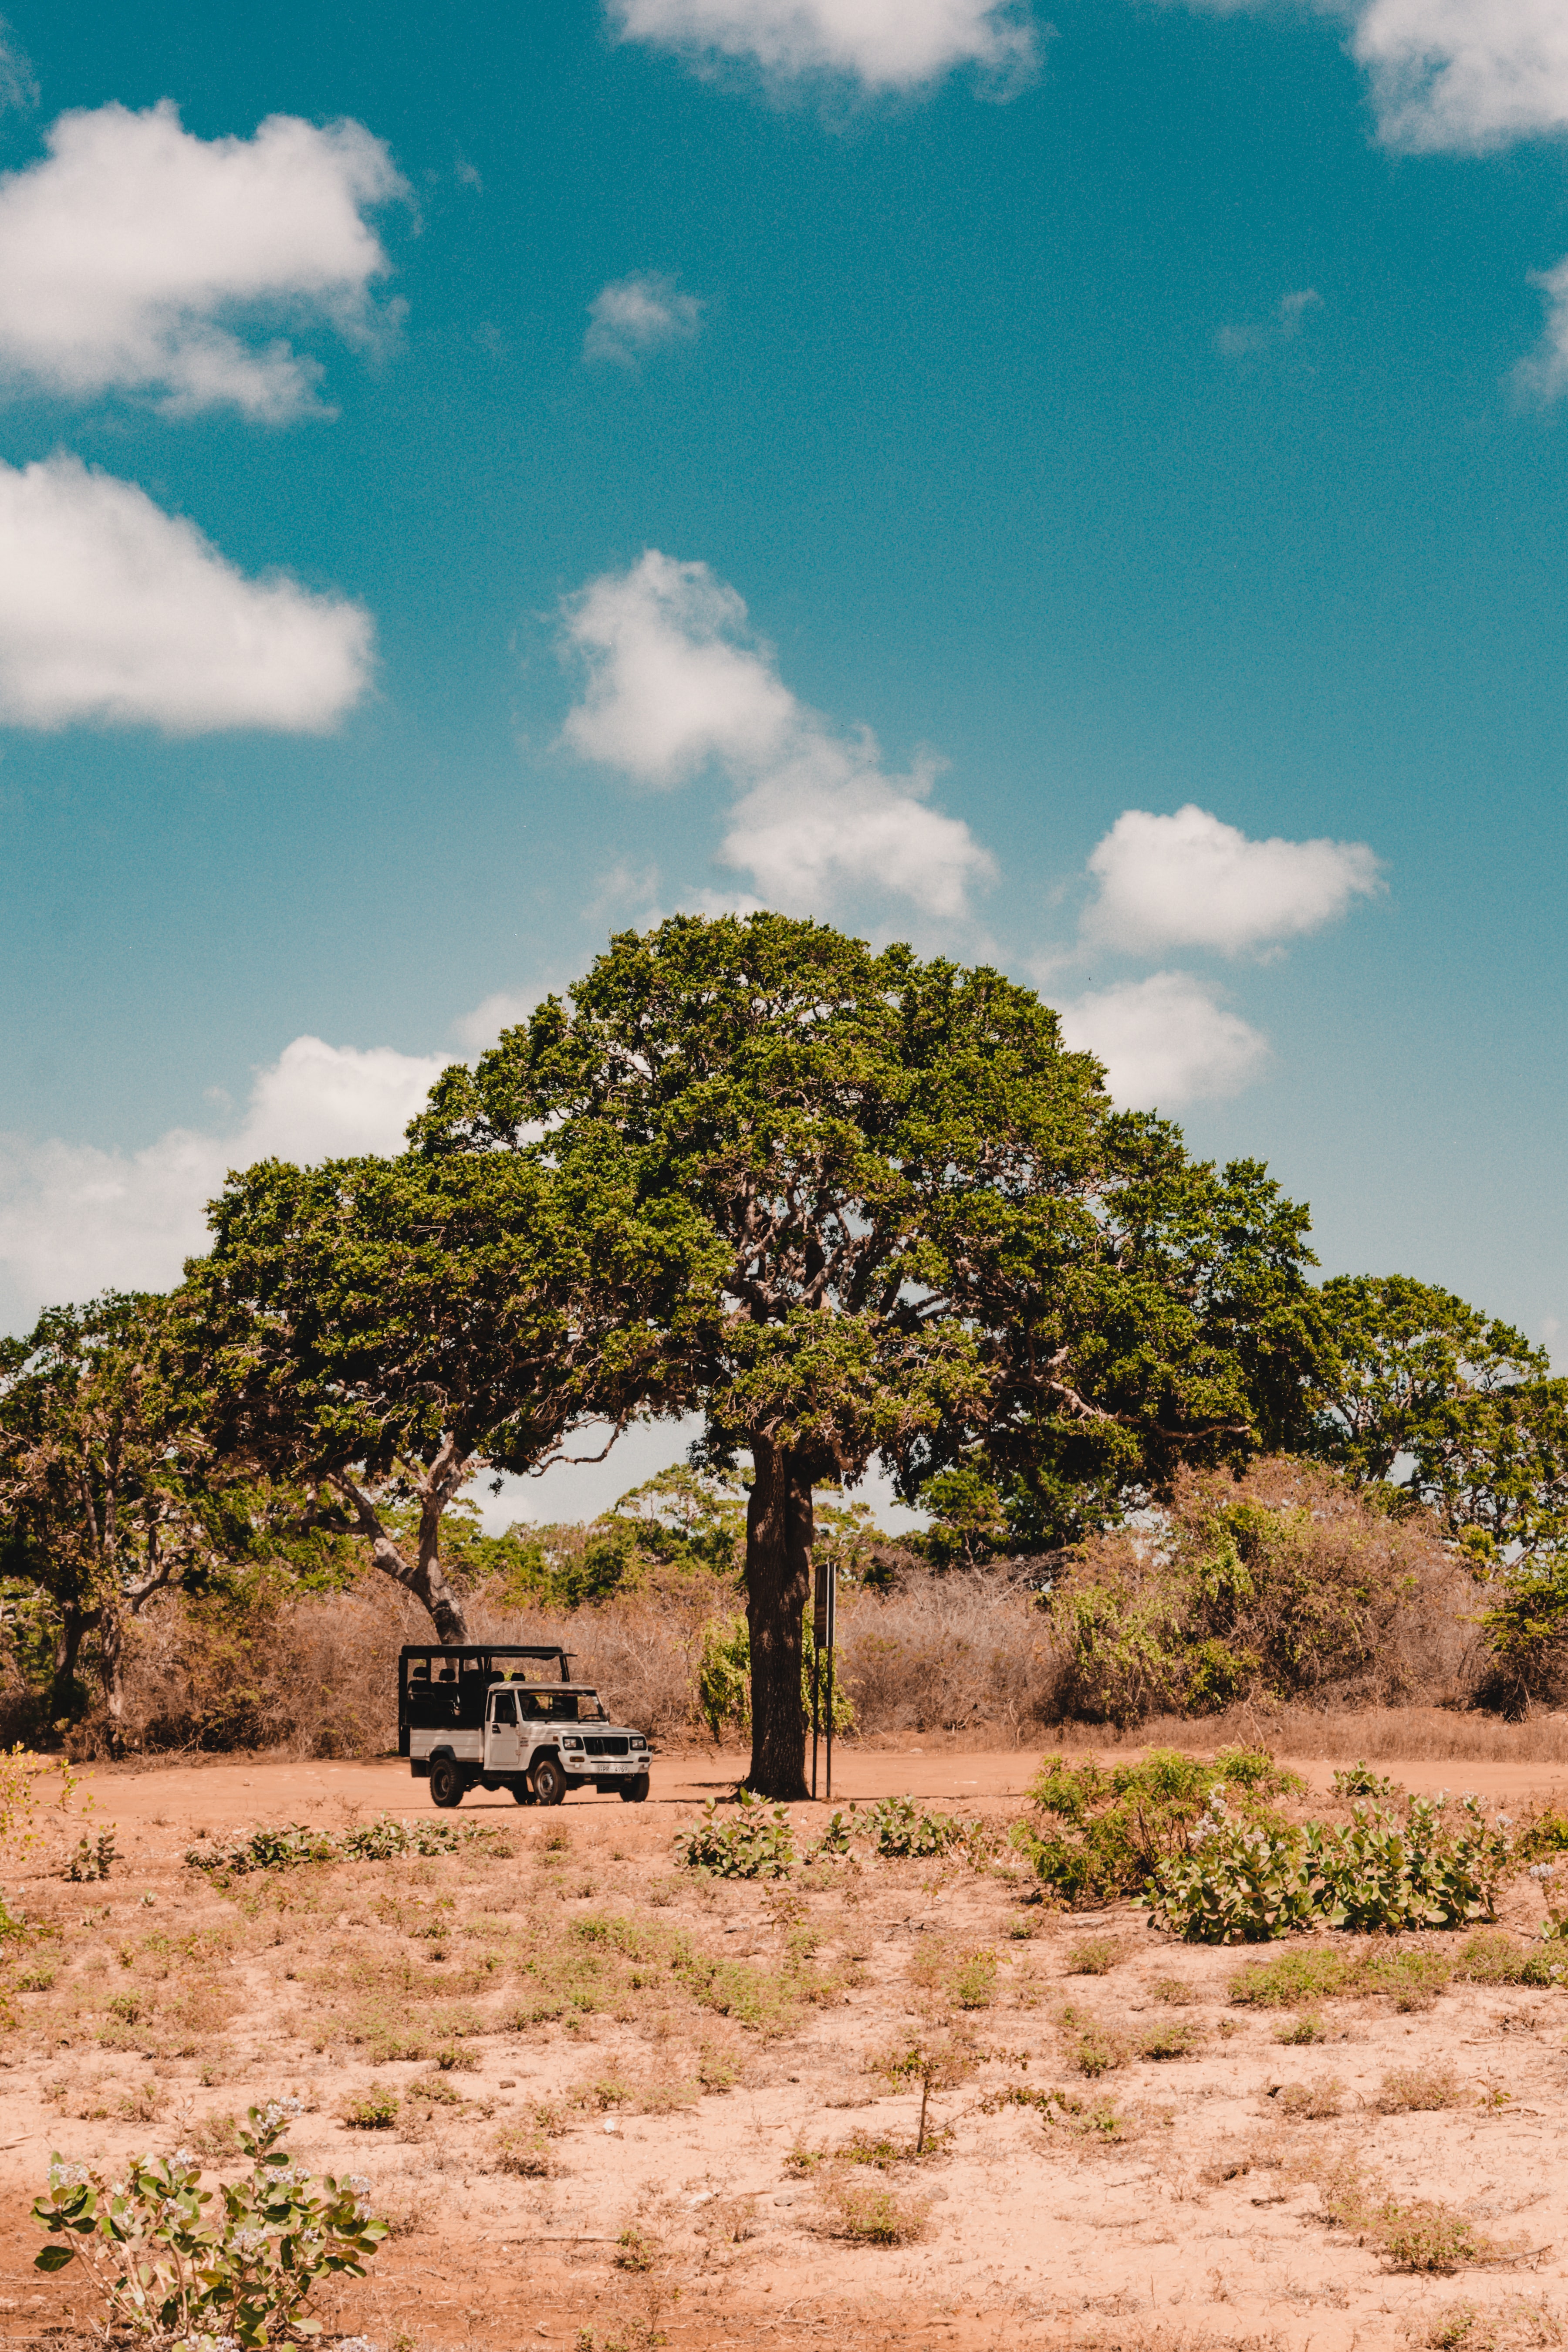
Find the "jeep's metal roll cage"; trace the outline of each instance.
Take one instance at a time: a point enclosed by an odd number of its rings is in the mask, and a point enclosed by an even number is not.
[[[557,1646],[481,1644],[447,1645],[433,1644],[407,1645],[400,1651],[398,1671],[398,1754],[410,1756],[410,1728],[478,1727],[483,1721],[486,1696],[493,1681],[505,1679],[508,1661],[555,1662],[561,1684],[568,1682],[570,1654]],[[414,1723],[415,1713],[430,1716],[430,1722]],[[410,1672],[422,1664],[423,1675]]]

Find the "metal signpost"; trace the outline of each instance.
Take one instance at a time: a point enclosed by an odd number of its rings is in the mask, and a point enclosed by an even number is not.
[[[814,1643],[812,1690],[812,1795],[815,1801],[817,1791],[817,1752],[819,1727],[826,1732],[826,1801],[831,1803],[836,1626],[836,1570],[831,1559],[818,1559],[816,1563],[813,1627]],[[826,1713],[821,1703],[826,1687]]]

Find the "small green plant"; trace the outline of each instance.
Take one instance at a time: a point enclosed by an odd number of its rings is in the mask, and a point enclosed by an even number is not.
[[[116,1856],[116,1832],[113,1825],[110,1824],[100,1831],[95,1839],[84,1832],[65,1867],[64,1876],[73,1883],[91,1883],[109,1879]]]
[[[548,2179],[557,2170],[549,2148],[547,2137],[541,2128],[514,2123],[502,2127],[495,2136],[491,2147],[491,2161],[496,2170],[529,2179]]]
[[[1132,2048],[1125,2037],[1098,2019],[1070,2007],[1063,2011],[1059,2022],[1069,2037],[1068,2054],[1077,2071],[1093,2080],[1128,2063]]]
[[[474,1842],[495,1843],[496,1832],[478,1822],[453,1822],[440,1820],[409,1822],[384,1815],[341,1832],[294,1823],[259,1828],[227,1839],[205,1838],[186,1850],[186,1865],[219,1878],[233,1878],[262,1871],[344,1861],[380,1861],[404,1855],[432,1856],[453,1853]]]
[[[1315,2008],[1321,2000],[1348,1993],[1355,1989],[1356,1968],[1349,1953],[1320,1948],[1285,1952],[1266,1962],[1248,1965],[1229,1979],[1228,1997],[1233,2004],[1269,2008]]]
[[[305,2303],[322,2278],[362,2276],[388,2228],[362,2203],[368,2183],[312,2179],[279,2144],[299,2105],[292,2101],[250,2109],[239,2146],[252,2167],[247,2177],[213,2191],[202,2189],[200,2168],[186,2150],[131,2161],[114,2181],[81,2164],[52,2158],[48,2195],[35,2201],[34,2218],[53,2241],[36,2258],[36,2267],[51,2273],[80,2261],[103,2303],[105,2336],[112,2331],[173,2352],[216,2352],[226,2341],[253,2352],[281,2336],[319,2334],[319,2324],[303,2315]]]
[[[870,1808],[865,1818],[876,1853],[883,1858],[927,1858],[941,1855],[963,1841],[974,1825],[945,1813],[922,1811],[908,1795],[890,1795]]]
[[[1182,2059],[1194,2055],[1202,2044],[1202,2031],[1195,2023],[1186,2021],[1170,2021],[1145,2033],[1137,2044],[1139,2056],[1148,2061],[1161,2062]]]
[[[1276,2028],[1273,2038],[1276,2042],[1287,2046],[1307,2046],[1320,2042],[1327,2037],[1321,2015],[1315,2011],[1305,2011]]]
[[[927,2146],[929,2105],[931,2095],[952,2088],[968,2077],[978,2063],[978,2055],[967,2042],[952,2034],[905,2041],[868,2059],[868,2069],[891,2084],[918,2083],[921,2091],[914,2153],[917,2158],[923,2154]]]
[[[802,1858],[807,1862],[822,1859],[836,1859],[847,1855],[850,1850],[851,1817],[841,1810],[835,1810],[820,1836]]]
[[[1166,1977],[1155,1980],[1149,1988],[1151,1998],[1168,2006],[1187,2006],[1201,2002],[1205,1997],[1203,1988],[1184,1979],[1177,1977]]]
[[[955,2006],[962,2010],[972,2011],[988,2007],[993,2000],[998,1969],[997,1955],[990,1948],[976,1948],[961,1955],[951,1973],[950,1985],[951,1996]]]
[[[689,1831],[676,1834],[676,1861],[685,1867],[722,1878],[773,1878],[787,1875],[795,1861],[792,1824],[784,1805],[770,1805],[742,1789],[737,1797],[735,1818],[721,1822],[718,1817],[716,1799],[708,1801],[699,1822]]]
[[[436,2066],[444,2073],[456,2071],[468,2073],[478,2071],[481,2063],[480,2055],[476,2052],[466,2049],[459,2042],[448,2042],[438,2046],[434,2054]]]
[[[628,2273],[642,2273],[652,2269],[656,2257],[656,2249],[645,2233],[631,2225],[620,2231],[613,2259],[616,2267]]]
[[[1394,1784],[1387,1777],[1379,1775],[1363,1760],[1358,1760],[1354,1765],[1336,1770],[1332,1777],[1332,1790],[1336,1796],[1346,1801],[1361,1798],[1372,1798],[1389,1802],[1393,1801],[1396,1794]]]
[[[1098,1976],[1109,1973],[1125,1956],[1125,1948],[1119,1938],[1111,1936],[1099,1935],[1084,1938],[1069,1947],[1065,1972],[1068,1975]]]
[[[342,2113],[342,2120],[348,2128],[366,2131],[388,2129],[396,2123],[400,2105],[399,2095],[385,2086],[375,2085],[360,2096],[345,2101]]]

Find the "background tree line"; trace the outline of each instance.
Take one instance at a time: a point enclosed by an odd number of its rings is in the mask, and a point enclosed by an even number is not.
[[[920,1550],[940,1570],[1029,1556],[1059,1583],[1088,1544],[1133,1519],[1154,1547],[1181,1479],[1287,1454],[1327,1465],[1392,1517],[1425,1513],[1480,1581],[1502,1690],[1517,1701],[1550,1679],[1568,1628],[1568,1388],[1521,1336],[1444,1291],[1398,1276],[1314,1282],[1309,1217],[1256,1162],[1200,1162],[1168,1120],[1113,1109],[1093,1057],[1067,1050],[1052,1011],[995,971],[869,948],[825,926],[762,916],[673,919],[647,936],[619,935],[565,1000],[550,999],[477,1064],[447,1071],[397,1157],[238,1171],[211,1209],[212,1246],[174,1293],[51,1310],[0,1364],[0,1564],[10,1641],[51,1727],[80,1712],[91,1667],[111,1743],[120,1736],[127,1629],[161,1594],[213,1591],[261,1574],[308,1591],[384,1573],[422,1606],[444,1640],[466,1637],[462,1566],[481,1544],[462,1500],[478,1478],[533,1471],[638,1418],[701,1417],[687,1486],[579,1547],[578,1598],[614,1591],[633,1551],[728,1543],[742,1554],[754,1787],[776,1797],[802,1792],[801,1625],[824,1488],[850,1490],[875,1457],[934,1522]]]

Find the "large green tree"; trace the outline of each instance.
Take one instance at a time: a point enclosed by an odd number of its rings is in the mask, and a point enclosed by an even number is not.
[[[10,1343],[0,1376],[0,1550],[9,1580],[36,1595],[55,1649],[47,1708],[52,1725],[79,1712],[78,1672],[84,1643],[95,1636],[109,1742],[117,1753],[123,1741],[125,1649],[129,1624],[159,1592],[203,1582],[251,1549],[253,1501],[235,1464],[223,1460],[161,1361],[166,1302],[154,1297],[110,1294],[86,1306],[49,1309],[26,1341]]]
[[[535,1156],[363,1159],[309,1169],[267,1160],[233,1176],[211,1211],[213,1250],[189,1268],[176,1315],[181,1378],[220,1450],[294,1492],[289,1522],[362,1538],[375,1566],[426,1606],[443,1642],[469,1638],[462,1601],[442,1570],[441,1529],[447,1509],[479,1473],[532,1471],[555,1455],[589,1412],[619,1429],[637,1412],[679,1409],[681,1303],[692,1283],[691,1244],[702,1229],[681,1201],[638,1206],[614,1138],[602,1133],[545,1164]]]
[[[1025,1482],[1045,1526],[1058,1530],[1158,1484],[1184,1458],[1245,1454],[1290,1412],[1314,1347],[1304,1220],[1255,1169],[1196,1169],[1168,1125],[1114,1114],[1093,1057],[1066,1049],[1054,1012],[997,973],[870,949],[824,926],[764,914],[745,919],[675,919],[647,936],[620,935],[565,1003],[551,998],[478,1064],[446,1072],[411,1135],[435,1165],[501,1157],[564,1167],[594,1139],[624,1154],[641,1216],[666,1221],[684,1202],[714,1238],[664,1338],[666,1395],[701,1403],[706,1461],[720,1468],[750,1454],[746,1573],[752,1696],[752,1787],[786,1800],[805,1793],[801,1616],[809,1584],[814,1486],[856,1481],[880,1453],[913,1489],[933,1470],[980,1453]]]

